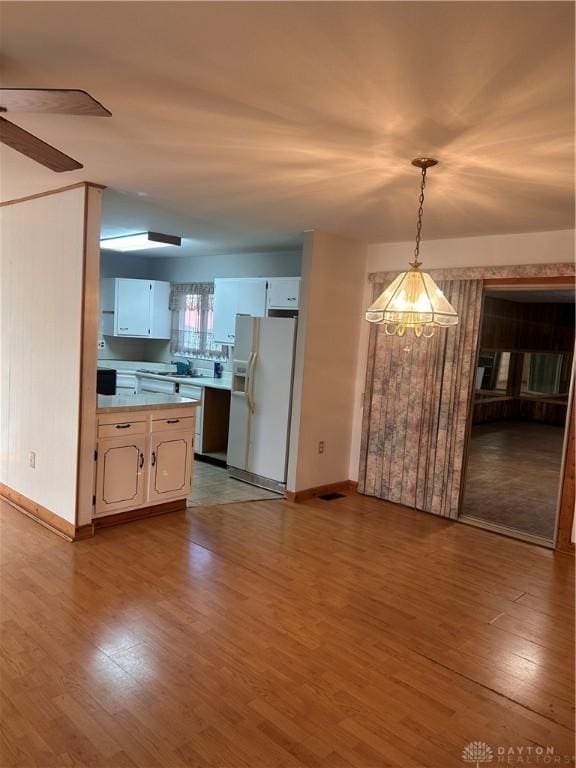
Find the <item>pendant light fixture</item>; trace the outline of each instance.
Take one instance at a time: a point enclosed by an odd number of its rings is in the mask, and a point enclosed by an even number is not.
[[[411,269],[400,274],[369,308],[366,313],[366,321],[384,325],[386,334],[403,336],[409,327],[417,337],[423,336],[428,338],[433,335],[436,327],[447,327],[457,325],[459,316],[429,274],[420,270],[422,263],[419,258],[425,186],[427,169],[437,164],[437,160],[425,157],[413,159],[411,164],[421,169],[421,183],[414,259],[410,263]]]

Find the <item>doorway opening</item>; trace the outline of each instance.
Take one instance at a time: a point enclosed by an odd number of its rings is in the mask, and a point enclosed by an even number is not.
[[[573,375],[575,290],[563,288],[544,288],[523,290],[515,286],[504,289],[490,289],[486,291],[476,374],[466,475],[460,518],[466,522],[553,547],[556,532],[559,494],[564,452],[565,434],[570,388]]]

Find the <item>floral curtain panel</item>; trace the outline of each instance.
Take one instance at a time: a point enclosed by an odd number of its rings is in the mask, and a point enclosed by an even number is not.
[[[188,296],[196,296],[202,299],[208,300],[214,293],[214,284],[209,282],[197,283],[176,283],[171,285],[169,309],[174,310],[183,310],[187,308],[187,300]]]
[[[169,307],[172,311],[171,354],[195,358],[217,360],[228,360],[228,346],[213,342],[213,329],[214,289],[213,283],[172,284]]]
[[[374,326],[371,330],[365,398],[359,485],[360,492],[442,516],[457,518],[463,474],[468,415],[473,384],[484,282],[480,279],[439,281],[439,286],[459,314],[459,325],[450,329],[438,329],[433,337],[416,339],[410,333],[403,337],[387,336],[382,327]],[[381,293],[386,284],[377,283],[374,287],[375,297]]]

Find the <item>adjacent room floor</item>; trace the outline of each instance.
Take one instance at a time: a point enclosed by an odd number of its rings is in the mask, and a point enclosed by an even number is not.
[[[552,541],[554,536],[564,434],[563,427],[527,422],[493,422],[473,426],[463,507],[464,515]]]
[[[192,493],[187,502],[189,507],[198,506],[204,506],[216,504],[227,504],[237,502],[281,498],[280,494],[231,478],[225,468],[200,461],[194,461],[194,478],[192,486]]]
[[[2,504],[0,677],[2,681],[0,759],[1,768],[23,767],[166,768],[462,768],[462,749],[475,740],[503,749],[540,745],[553,749],[564,765],[573,751],[573,558],[467,526],[352,494],[337,501],[295,505],[283,500],[199,508],[100,530],[94,538],[71,545],[7,505]]]

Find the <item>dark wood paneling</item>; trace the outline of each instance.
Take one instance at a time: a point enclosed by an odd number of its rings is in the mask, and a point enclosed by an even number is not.
[[[574,345],[574,306],[570,304],[543,304],[522,303],[486,296],[484,304],[484,313],[481,337],[481,349],[494,350],[528,352],[556,352],[571,351]]]
[[[474,403],[473,424],[507,420],[515,420],[539,422],[551,425],[561,426],[565,425],[567,406],[566,402],[558,401],[551,399],[539,398],[494,396],[494,398],[477,396]]]
[[[524,398],[517,398],[515,401],[515,417],[521,420],[539,422],[545,423],[551,425],[562,426],[566,423],[567,403],[550,399]]]
[[[509,420],[514,418],[514,398],[510,397],[497,397],[493,398],[479,398],[474,402],[473,423],[475,424],[494,421]]]

